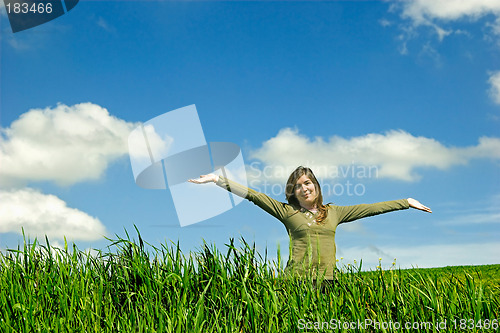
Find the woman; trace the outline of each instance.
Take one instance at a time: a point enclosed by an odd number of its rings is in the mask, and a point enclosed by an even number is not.
[[[363,204],[351,206],[338,206],[331,204],[324,205],[320,185],[310,168],[299,166],[290,176],[287,182],[285,191],[288,203],[282,203],[264,194],[238,184],[224,177],[211,174],[202,176],[198,179],[191,179],[190,182],[198,184],[213,182],[231,192],[249,200],[279,220],[284,224],[291,239],[291,253],[285,271],[303,276],[312,273],[314,279],[319,278],[327,280],[333,280],[336,260],[335,231],[339,224],[356,220],[361,218],[397,210],[406,209],[410,207],[431,213],[431,209],[412,198],[369,204]]]

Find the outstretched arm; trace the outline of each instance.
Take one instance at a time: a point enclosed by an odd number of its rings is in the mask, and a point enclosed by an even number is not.
[[[418,201],[412,198],[408,198],[407,200],[410,207],[427,212],[432,213],[432,210],[428,207],[422,204]]]
[[[334,206],[338,215],[339,221],[340,223],[349,222],[362,218],[372,216],[397,210],[406,209],[411,207],[420,210],[431,213],[432,212],[430,208],[425,206],[418,201],[412,198],[397,200],[382,202],[371,204],[362,204],[350,206]]]
[[[272,198],[264,194],[232,181],[231,181],[224,177],[213,174],[209,174],[205,175],[201,175],[200,178],[194,179],[189,179],[188,181],[195,184],[203,184],[212,182],[236,195],[247,199],[266,211],[267,212],[277,218],[281,221],[288,215],[291,208],[287,205]]]

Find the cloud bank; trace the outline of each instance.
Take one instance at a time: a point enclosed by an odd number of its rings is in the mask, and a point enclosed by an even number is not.
[[[112,161],[128,153],[127,138],[130,131],[136,125],[117,118],[110,115],[106,109],[98,105],[90,103],[83,103],[70,106],[59,104],[54,108],[32,109],[22,115],[7,128],[1,129],[0,142],[0,159],[2,163],[0,170],[0,183],[4,186],[18,186],[23,185],[30,181],[52,181],[60,185],[69,185],[87,180],[98,179]]]
[[[487,23],[494,35],[500,35],[500,2],[496,0],[476,0],[472,1],[456,0],[416,0],[414,1],[401,1],[397,3],[402,6],[401,13],[402,18],[409,19],[416,26],[429,26],[433,27],[441,40],[451,32],[441,28],[438,24],[445,22],[461,20],[475,21],[488,16],[493,16],[493,22]]]
[[[474,159],[500,159],[500,138],[480,137],[478,145],[466,147],[449,147],[432,138],[414,136],[404,131],[398,130],[389,131],[383,134],[371,134],[349,138],[334,136],[326,140],[320,137],[310,138],[299,133],[298,129],[284,128],[274,137],[264,142],[261,147],[251,153],[250,157],[260,162],[258,166],[260,174],[274,181],[283,182],[297,166],[302,165],[311,167],[318,178],[325,180],[348,176],[359,177],[359,172],[374,172],[371,177],[395,179],[406,181],[415,181],[421,179],[416,169],[429,168],[445,170],[457,165],[463,165]]]
[[[46,234],[51,240],[53,238],[63,240],[65,235],[68,240],[84,240],[88,241],[101,239],[107,232],[103,224],[96,218],[92,217],[85,213],[76,209],[68,207],[64,201],[53,195],[44,194],[36,190],[28,188],[6,191],[0,189],[0,213],[1,219],[0,228],[0,232],[5,233],[10,232],[21,233],[22,228],[24,228],[25,233],[31,237],[43,238]]]
[[[100,239],[108,232],[100,220],[74,208],[69,207],[62,199],[24,186],[30,182],[43,181],[50,181],[60,185],[68,186],[79,182],[97,179],[101,177],[111,162],[128,153],[127,139],[130,132],[136,125],[111,116],[105,108],[91,103],[82,103],[71,106],[60,104],[53,108],[32,109],[23,114],[8,127],[0,129],[0,232],[5,233],[10,232],[21,233],[22,227],[29,236],[42,238],[46,235],[52,239],[83,240],[87,241]]]
[[[466,18],[473,20],[476,20],[484,16],[491,14],[496,15],[500,15],[500,2],[496,0],[476,0],[472,1],[456,0],[416,0],[412,1],[402,1],[403,9],[403,16],[413,19],[418,25],[428,20],[436,19],[447,20],[456,20]]]

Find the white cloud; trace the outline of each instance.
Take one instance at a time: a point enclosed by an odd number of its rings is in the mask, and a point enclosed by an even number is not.
[[[117,118],[110,115],[106,109],[98,105],[90,103],[83,103],[70,106],[59,104],[54,108],[32,109],[22,115],[12,123],[9,128],[1,129],[0,142],[0,159],[2,166],[0,170],[0,183],[4,186],[19,186],[31,181],[52,181],[62,185],[68,185],[87,180],[98,179],[112,161],[128,153],[127,138],[132,128],[136,125]]]
[[[500,138],[480,137],[478,145],[467,147],[448,147],[434,139],[420,136],[416,137],[407,132],[393,130],[380,135],[373,133],[358,137],[348,138],[334,136],[326,140],[320,137],[312,139],[300,134],[297,129],[284,128],[274,137],[264,142],[261,147],[251,153],[250,157],[261,162],[250,165],[249,177],[258,178],[263,176],[272,180],[281,182],[286,181],[288,176],[297,166],[302,165],[311,167],[319,179],[333,179],[347,176],[361,178],[371,177],[389,178],[407,181],[414,181],[419,179],[420,175],[415,171],[419,168],[433,168],[444,170],[456,165],[462,165],[475,158],[483,158],[500,159]]]
[[[416,25],[426,24],[430,21],[435,20],[447,20],[445,21],[457,20],[466,18],[472,20],[476,20],[487,15],[492,14],[498,16],[500,15],[500,2],[497,0],[476,0],[472,1],[468,0],[416,0],[412,1],[400,1],[403,6],[402,16],[413,20]]]
[[[433,47],[432,47],[430,43],[426,43],[422,48],[419,54],[419,58],[421,59],[425,59],[427,58],[431,60],[435,65],[438,68],[442,66],[442,62],[441,57],[438,51]]]
[[[111,25],[102,17],[98,17],[97,22],[96,22],[98,26],[105,30],[107,32],[112,33],[116,33],[116,28]]]
[[[21,233],[22,228],[24,228],[25,234],[31,237],[37,237],[43,239],[46,234],[49,239],[56,238],[54,239],[63,240],[65,235],[68,240],[97,240],[102,238],[107,232],[103,224],[96,218],[92,217],[85,213],[76,209],[68,207],[64,201],[53,195],[47,195],[33,189],[27,188],[18,190],[0,191],[0,233],[10,232]]]
[[[156,131],[153,125],[149,124],[148,125],[139,127],[130,133],[128,140],[129,153],[132,159],[137,160],[142,164],[150,165],[153,161],[158,161],[168,156],[168,152],[172,145],[174,140],[171,136],[164,134],[162,135]]]
[[[363,270],[375,269],[378,264],[379,257],[382,257],[382,267],[387,270],[392,264],[395,257],[396,259],[396,267],[407,268],[417,267],[422,268],[467,265],[475,265],[498,264],[498,253],[500,253],[500,243],[483,243],[472,243],[424,245],[411,247],[394,247],[388,246],[374,247],[376,246],[363,247],[339,248],[337,252],[337,258],[344,257],[341,263],[347,265],[349,262],[352,266],[354,260],[358,261],[363,258]]]
[[[418,35],[419,28],[424,27],[431,28],[433,32],[437,35],[439,41],[452,34],[471,36],[469,32],[461,28],[457,28],[456,24],[476,22],[483,18],[487,33],[484,38],[491,40],[500,36],[500,1],[495,0],[415,0],[413,1],[393,1],[389,10],[391,12],[397,12],[406,22],[400,25],[403,34],[398,37],[402,39],[401,54],[408,54],[407,42]]]
[[[494,35],[499,35],[500,37],[500,16],[498,16],[495,21],[496,22],[491,23],[487,23],[487,26],[490,28]]]
[[[390,21],[386,19],[381,19],[380,18],[379,23],[382,27],[388,27],[392,25],[393,23]]]
[[[144,135],[147,139],[148,144],[149,146],[148,151],[151,150],[151,154],[156,160],[160,160],[168,156],[168,152],[173,144],[174,139],[170,136],[166,134],[161,134],[156,131],[153,125],[149,124],[143,127]]]
[[[491,73],[488,82],[490,84],[490,88],[489,92],[491,97],[495,103],[500,105],[500,71],[498,71]]]

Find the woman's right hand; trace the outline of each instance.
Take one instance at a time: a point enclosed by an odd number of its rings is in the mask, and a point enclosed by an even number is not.
[[[412,198],[408,198],[407,200],[409,204],[410,207],[427,212],[432,213],[432,210],[428,207],[420,203],[419,201]]]
[[[189,179],[188,181],[192,183],[198,184],[202,184],[211,182],[215,182],[214,183],[218,181],[218,175],[210,174],[206,175],[201,175],[200,178],[196,179]]]

